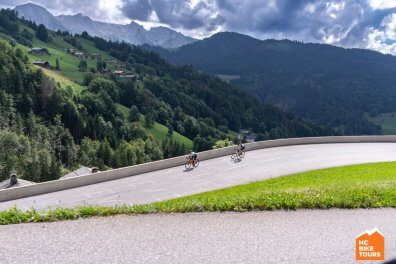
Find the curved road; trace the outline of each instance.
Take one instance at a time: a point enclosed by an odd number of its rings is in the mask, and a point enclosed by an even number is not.
[[[227,187],[309,170],[352,164],[386,161],[396,161],[396,143],[343,143],[341,144],[321,144],[288,146],[263,149],[247,152],[245,159],[240,162],[233,163],[228,156],[202,161],[199,167],[191,171],[187,171],[181,166],[111,181],[86,186],[67,190],[0,203],[0,210],[8,209],[15,206],[22,210],[34,208],[38,210],[46,209],[50,207],[73,207],[85,204],[109,206],[110,205],[141,204],[164,200]]]

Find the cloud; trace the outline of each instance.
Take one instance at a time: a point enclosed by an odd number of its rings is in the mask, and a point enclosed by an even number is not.
[[[120,7],[122,3],[121,0],[88,0],[90,1],[82,0],[0,0],[0,6],[7,8],[12,8],[18,5],[29,3],[33,3],[44,7],[54,15],[68,14],[72,14],[81,13],[90,17],[93,19],[102,21],[118,23],[124,23],[129,21],[125,17],[121,11]]]
[[[131,20],[135,20],[149,26],[158,25],[163,25],[171,27],[188,35],[199,38],[206,37],[220,31],[233,31],[253,36],[261,39],[272,38],[280,39],[285,38],[307,42],[313,42],[326,43],[346,47],[368,48],[387,53],[396,54],[395,44],[396,40],[396,0],[89,0],[31,0],[32,2],[43,6],[56,15],[82,13],[96,20],[119,23],[126,23]],[[25,3],[26,0],[0,0],[2,6],[13,6]]]
[[[224,23],[224,19],[220,14],[214,0],[189,1],[173,0],[123,0],[123,5],[122,10],[127,17],[134,20],[158,22],[166,24],[174,28],[181,28],[187,30],[192,30],[199,29],[211,32]]]
[[[369,0],[369,5],[374,9],[385,9],[392,8],[396,7],[396,0]]]

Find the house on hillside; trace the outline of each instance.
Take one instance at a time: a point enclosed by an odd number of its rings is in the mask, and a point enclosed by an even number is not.
[[[0,183],[0,190],[11,188],[18,187],[26,186],[36,184],[33,182],[17,178],[18,177],[14,174],[12,175],[11,175],[10,179],[5,180],[1,182]]]
[[[47,61],[33,61],[32,64],[43,68],[49,68],[50,66],[49,62]]]
[[[90,55],[91,59],[100,59],[101,58],[101,54],[95,53],[91,54]]]
[[[85,54],[81,52],[77,52],[73,54],[76,55],[74,56],[81,58],[85,58]]]
[[[245,140],[247,143],[251,143],[256,141],[256,136],[254,135],[247,135],[245,136]]]
[[[131,74],[126,74],[124,75],[120,75],[120,77],[121,79],[132,80],[134,81],[137,80],[137,75]]]
[[[65,179],[73,177],[81,176],[86,175],[88,175],[99,172],[97,168],[90,168],[83,166],[78,169],[67,174],[59,178],[61,179]]]
[[[50,54],[48,50],[49,49],[43,48],[32,48],[29,52],[30,54],[41,55],[50,55]]]
[[[240,133],[236,139],[236,141],[241,141],[249,143],[255,142],[256,140],[256,136],[250,133],[251,132],[247,129],[244,129],[240,131]]]
[[[120,70],[117,70],[113,71],[113,74],[116,75],[123,75],[126,73],[124,71]]]

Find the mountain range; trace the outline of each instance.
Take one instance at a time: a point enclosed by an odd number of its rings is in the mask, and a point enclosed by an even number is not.
[[[172,50],[144,46],[146,48],[156,52],[174,64],[186,64],[194,66],[203,72],[218,75],[256,95],[264,102],[273,104],[284,110],[325,126],[339,129],[348,134],[372,134],[381,133],[381,129],[376,123],[370,122],[371,118],[383,113],[396,113],[396,57],[362,49],[348,49],[322,44],[305,43],[287,40],[259,40],[245,35],[229,32],[217,33],[209,38]]]
[[[175,48],[195,42],[196,40],[171,29],[164,27],[154,27],[149,30],[147,30],[142,26],[134,22],[124,25],[96,21],[82,14],[54,16],[47,10],[43,7],[35,4],[28,3],[23,5],[16,6],[15,9],[18,13],[19,17],[23,17],[27,20],[33,21],[37,24],[43,24],[49,29],[55,31],[68,31],[71,33],[77,33],[79,34],[85,31],[91,35],[101,37],[108,40],[121,41],[137,45],[146,44],[153,46],[160,46],[166,48]]]

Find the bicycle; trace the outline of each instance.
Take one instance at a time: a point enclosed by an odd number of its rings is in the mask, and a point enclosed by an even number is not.
[[[241,150],[238,150],[234,149],[235,151],[236,152],[232,154],[231,157],[232,160],[238,159],[241,160],[243,159],[245,155],[245,151]]]
[[[190,159],[188,156],[187,158],[187,162],[185,164],[185,168],[188,169],[195,168],[199,166],[199,159],[194,159],[196,160]]]

